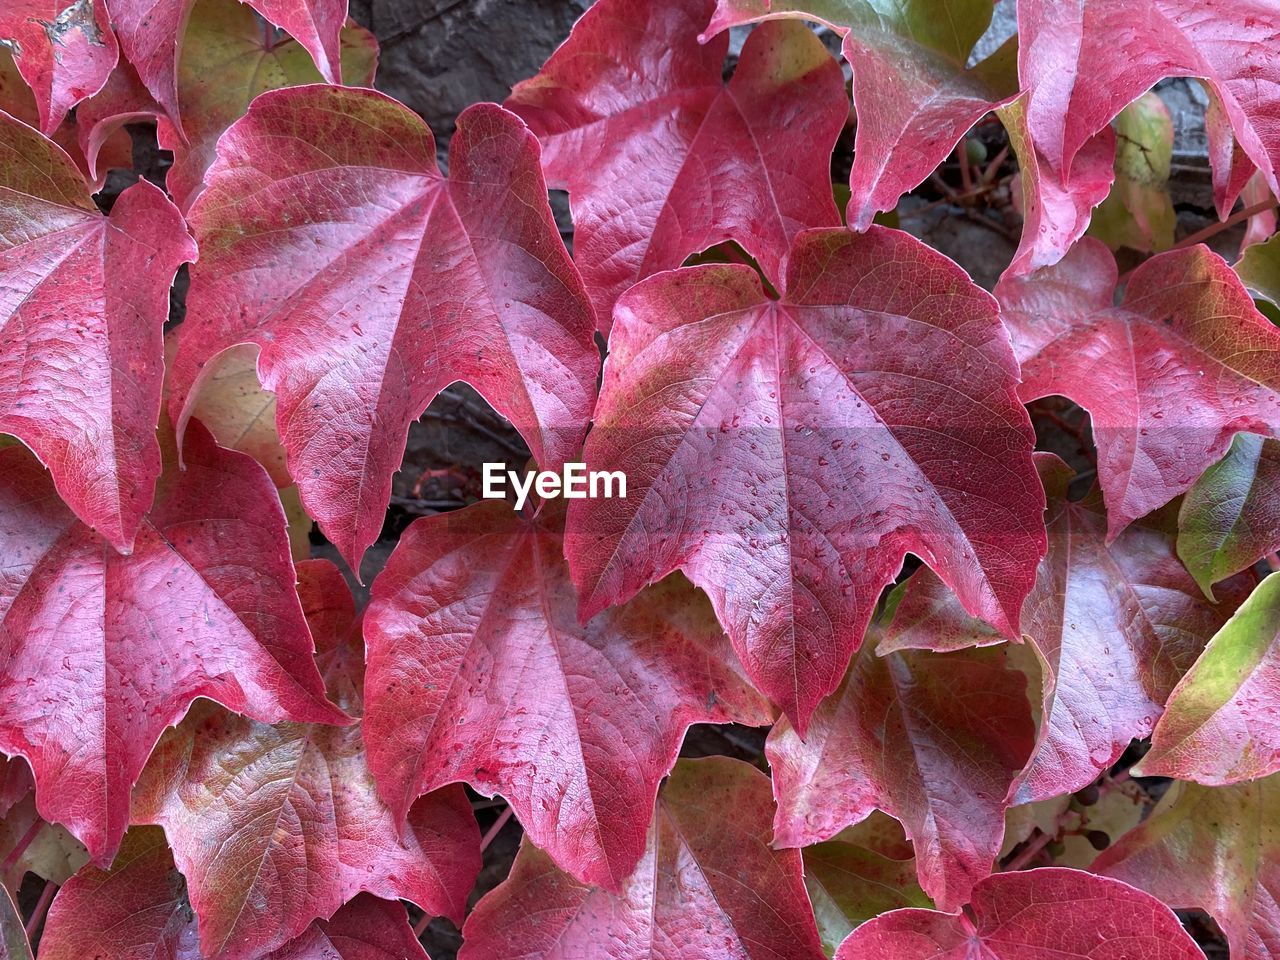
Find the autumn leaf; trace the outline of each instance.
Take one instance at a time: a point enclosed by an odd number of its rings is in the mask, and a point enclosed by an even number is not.
[[[826,24],[843,37],[842,51],[853,72],[853,94],[857,123],[847,219],[851,228],[866,229],[878,212],[894,210],[902,196],[920,184],[949,156],[964,135],[983,116],[1017,95],[1013,43],[1007,43],[980,64],[968,66],[974,47],[990,25],[993,0],[917,0],[887,4],[864,0],[720,0],[703,37],[715,36],[732,26],[757,21],[801,17]]]
[[[0,450],[0,540],[6,545],[6,568],[0,582],[0,751],[28,758],[34,771],[40,816],[66,825],[101,865],[110,861],[127,824],[129,792],[163,730],[179,720],[198,696],[269,722],[284,719],[341,724],[347,718],[325,699],[323,684],[312,657],[312,641],[298,599],[279,500],[266,473],[247,456],[219,449],[201,426],[192,425],[184,451],[185,470],[172,470],[139,532],[133,553],[125,557],[80,522],[58,501],[48,477],[19,446]]]
[[[285,723],[272,726],[237,716],[214,704],[200,704],[160,740],[133,794],[132,821],[163,825],[199,919],[204,954],[230,960],[251,960],[301,934],[313,920],[326,918],[359,892],[411,900],[430,913],[462,921],[468,894],[480,869],[479,831],[463,789],[454,785],[425,797],[412,806],[403,830],[379,798],[368,767],[360,724],[340,727]],[[358,624],[350,591],[334,565],[318,560],[299,565],[300,591],[331,701],[353,716],[361,714],[364,665]]]
[[[394,472],[400,465],[410,424],[442,389],[460,378],[472,384],[523,433],[541,467],[554,470],[576,454],[589,417],[598,365],[592,310],[552,219],[539,169],[537,142],[516,117],[493,105],[477,105],[463,114],[450,148],[452,178],[439,174],[431,131],[405,107],[375,91],[314,85],[267,92],[221,137],[220,154],[189,217],[202,253],[193,275],[173,378],[173,413],[180,428],[203,365],[226,348],[249,341],[262,347],[257,367],[263,387],[278,396],[277,423],[307,510],[353,568],[382,529]]]
[[[1054,394],[1068,397],[1090,412],[1097,450],[1099,482],[1108,508],[1108,539],[1114,539],[1127,525],[1185,492],[1208,467],[1224,455],[1238,431],[1274,436],[1280,429],[1280,332],[1257,310],[1239,278],[1221,258],[1203,246],[1170,251],[1147,260],[1132,273],[1119,306],[1113,305],[1117,271],[1113,257],[1100,242],[1087,237],[1058,265],[1023,279],[1003,279],[996,289],[1022,368],[1021,399],[1026,402]]]
[[[1070,869],[1050,868],[992,875],[976,887],[969,913],[950,914],[910,908],[883,914],[855,930],[836,953],[835,960],[963,960],[977,956],[994,960],[1022,960],[1042,956],[1062,960],[1099,960],[1112,957],[1125,960],[1204,960],[1204,955],[1169,908],[1151,896],[1118,881]]]
[[[1273,574],[1263,580],[1215,636],[1169,697],[1164,715],[1152,734],[1152,748],[1140,763],[1142,775],[1174,777],[1214,786],[1259,778],[1280,771],[1280,733],[1277,729],[1280,703],[1280,575]]]
[[[1021,605],[1044,547],[1042,492],[1030,457],[1032,437],[1026,413],[1015,398],[1016,368],[993,302],[955,264],[903,233],[877,227],[862,235],[843,230],[806,231],[796,243],[782,300],[769,299],[754,271],[739,265],[690,267],[642,281],[620,301],[595,422],[583,453],[589,470],[623,470],[629,481],[625,500],[583,499],[570,505],[566,548],[586,618],[679,568],[708,593],[752,680],[803,729],[818,701],[838,686],[884,586],[894,579],[908,550],[922,558],[958,593],[966,607],[1007,635],[1016,635]]]
[[[599,0],[576,24],[569,38],[535,77],[516,85],[506,105],[523,117],[543,143],[543,164],[551,186],[569,190],[575,225],[575,256],[591,293],[601,331],[609,332],[615,300],[637,280],[681,265],[689,255],[733,239],[760,263],[767,277],[780,280],[796,233],[808,227],[835,226],[840,222],[830,186],[831,151],[849,113],[841,69],[813,33],[797,23],[775,23],[754,32],[747,40],[729,83],[722,80],[728,36],[700,43],[698,34],[713,9],[713,0]]]
[[[1116,179],[1111,192],[1094,213],[1089,232],[1115,250],[1123,246],[1145,252],[1166,250],[1173,246],[1176,223],[1176,215],[1168,186],[1171,171],[1174,136],[1172,114],[1158,94],[1151,91],[1123,109],[1115,121],[1116,149],[1115,163]]]
[[[616,893],[583,884],[562,871],[526,837],[507,880],[479,902],[466,923],[459,960],[567,960],[571,957],[605,956],[599,952],[607,944],[609,960],[823,960],[822,952],[804,885],[799,850],[774,850],[769,842],[772,805],[767,777],[741,761],[718,757],[680,762],[661,792],[641,862]]]
[[[559,504],[549,503],[538,520],[525,520],[505,502],[487,501],[458,512],[417,520],[405,533],[375,586],[366,624],[369,696],[365,726],[370,764],[383,795],[399,817],[419,794],[462,780],[486,795],[503,794],[532,840],[580,881],[618,890],[642,856],[659,781],[670,772],[687,727],[698,722],[768,724],[772,712],[740,675],[741,669],[704,598],[679,578],[666,581],[581,626],[576,618],[577,600],[563,556]]]
[[[1094,862],[1093,870],[1142,888],[1176,909],[1205,909],[1227,934],[1231,956],[1240,960],[1267,960],[1280,955],[1280,777],[1273,776],[1253,782],[1217,788],[1175,782],[1148,820],[1124,836]]]
[[[132,549],[141,519],[151,505],[162,462],[155,435],[163,376],[163,325],[168,316],[169,289],[178,266],[196,257],[196,249],[177,210],[159,189],[143,181],[122,192],[108,218],[97,211],[79,169],[61,149],[29,127],[0,115],[0,260],[0,432],[13,434],[27,444],[50,470],[60,495],[78,516],[120,551]]]
[[[0,887],[0,960],[32,960],[33,956],[21,916],[8,891]]]

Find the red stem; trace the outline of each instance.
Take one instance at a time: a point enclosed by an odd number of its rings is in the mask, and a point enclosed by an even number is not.
[[[482,837],[480,845],[481,854],[487,850],[493,841],[513,815],[513,809],[508,805],[497,818]],[[416,938],[420,938],[428,926],[432,918],[430,914],[424,913],[415,925],[413,931]]]
[[[25,924],[25,932],[29,941],[34,938],[43,923],[49,907],[59,886],[47,880],[30,917]]]
[[[0,878],[7,876],[42,830],[46,822],[37,818],[0,865]]]
[[[1025,867],[1055,839],[1052,835],[1042,832],[1039,836],[1028,842],[1021,852],[1008,863],[1003,869],[1007,872],[1019,871]]]
[[[1276,198],[1272,197],[1244,208],[1238,211],[1219,223],[1213,224],[1184,238],[1173,245],[1170,249],[1175,250],[1191,246],[1210,238],[1228,229],[1242,221],[1275,208],[1280,202]],[[1135,270],[1128,270],[1119,279],[1120,283],[1126,282]]]

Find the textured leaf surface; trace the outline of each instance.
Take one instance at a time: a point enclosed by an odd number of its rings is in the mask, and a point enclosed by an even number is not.
[[[1090,232],[1104,241],[1113,250],[1123,246],[1146,252],[1167,250],[1173,245],[1176,217],[1168,186],[1171,170],[1174,136],[1172,116],[1160,96],[1152,91],[1144,95],[1121,111],[1114,124],[1117,144],[1115,162],[1116,179],[1112,191],[1094,214]]]
[[[1069,869],[1053,868],[993,875],[975,888],[970,917],[913,909],[895,911],[876,918],[854,931],[835,956],[835,960],[1025,960],[1045,958],[1056,960],[1203,960],[1204,956],[1168,907],[1149,895],[1120,882]]]
[[[1261,777],[1280,771],[1280,575],[1273,574],[1264,580],[1213,638],[1201,656],[1171,694],[1164,715],[1154,731],[1152,748],[1141,764],[1144,775],[1169,776],[1216,786]]]
[[[0,39],[10,44],[18,70],[35,95],[39,118],[39,129],[50,136],[58,129],[70,109],[102,88],[118,59],[119,50],[103,0],[84,0],[6,0],[0,8]]]
[[[1102,243],[1086,238],[1060,264],[1024,279],[1004,279],[996,290],[1022,366],[1020,395],[1025,402],[1051,395],[1067,396],[1090,412],[1097,449],[1099,480],[1108,509],[1108,536],[1113,538],[1129,524],[1186,491],[1211,464],[1223,457],[1237,431],[1273,435],[1280,429],[1280,331],[1258,312],[1238,277],[1220,257],[1203,246],[1171,251],[1143,263],[1130,277],[1120,306],[1112,306],[1116,277],[1115,261]]]
[[[774,726],[766,747],[778,800],[774,841],[790,848],[825,840],[879,808],[902,822],[914,846],[921,887],[942,907],[953,910],[967,902],[972,885],[988,874],[1002,844],[1007,793],[1034,746],[1035,727],[1027,699],[1025,676],[1010,666],[1003,649],[973,650],[942,655],[911,651],[877,657],[871,638],[853,664],[846,683],[817,709],[803,741],[785,719]]]
[[[371,766],[392,809],[401,816],[414,796],[463,780],[482,792],[505,796],[531,839],[580,880],[617,889],[640,859],[659,781],[670,771],[687,726],[699,722],[769,723],[771,712],[740,675],[740,668],[706,601],[685,582],[674,578],[581,626],[576,618],[577,598],[569,577],[554,503],[539,521],[524,521],[506,502],[488,501],[455,513],[419,520],[406,531],[375,587],[367,622],[369,704],[365,725]]]
[[[712,36],[734,25],[778,18],[803,17],[827,24],[843,36],[842,50],[853,71],[853,94],[857,118],[848,223],[857,229],[866,229],[877,212],[895,209],[901,196],[918,185],[943,162],[973,123],[1017,93],[1012,43],[971,69],[967,65],[974,47],[992,19],[992,0],[911,0],[901,3],[882,3],[869,0],[720,0],[704,36]]]
[[[523,116],[544,144],[543,162],[551,185],[569,190],[575,221],[575,256],[591,292],[601,330],[608,332],[615,299],[638,279],[678,266],[692,254],[728,239],[735,240],[759,261],[767,276],[779,280],[795,233],[805,228],[839,224],[829,172],[831,151],[849,113],[841,69],[814,34],[797,23],[773,24],[749,36],[730,82],[721,80],[728,37],[700,44],[697,36],[712,11],[714,0],[600,0],[578,21],[570,37],[536,76],[517,85],[506,105]]]
[[[587,617],[678,567],[709,594],[753,681],[802,726],[819,700],[838,685],[880,595],[909,551],[922,557],[959,595],[969,610],[1011,635],[1043,549],[1042,493],[1030,455],[1032,438],[1026,413],[1015,398],[1015,366],[992,301],[954,264],[903,233],[877,227],[862,235],[843,230],[805,232],[791,257],[786,292],[780,302],[766,297],[753,270],[736,265],[687,268],[642,281],[620,301],[600,400],[584,454],[589,469],[624,470],[629,480],[626,500],[578,500],[570,506],[567,551]]]
[[[21,917],[7,889],[0,888],[0,960],[32,960],[33,956]]]
[[[279,501],[266,473],[245,455],[218,449],[202,427],[192,426],[184,452],[187,469],[173,472],[140,530],[133,554],[121,557],[58,502],[47,474],[18,446],[0,450],[0,536],[7,556],[0,586],[0,751],[25,756],[34,768],[39,810],[46,819],[66,824],[100,862],[109,862],[125,830],[130,790],[164,728],[178,721],[196,697],[205,697],[265,720],[342,722],[345,716],[325,700],[323,684],[312,657],[312,641],[297,597]]]
[[[430,960],[414,935],[403,906],[362,894],[328,920],[318,921],[304,934],[263,960]]]
[[[1228,126],[1247,157],[1263,171],[1274,191],[1280,152],[1280,130],[1273,121],[1280,108],[1280,74],[1271,52],[1280,23],[1280,12],[1270,0],[1240,0],[1228,4],[1210,0],[1083,0],[1067,3],[1050,0],[1019,0],[1019,80],[1028,93],[1027,120],[1030,135],[1060,183],[1069,182],[1080,150],[1129,104],[1166,76],[1190,76],[1204,79],[1217,99],[1208,125],[1220,142]],[[1210,149],[1218,167],[1215,186],[1219,214],[1226,216],[1248,174],[1231,190],[1215,150]],[[1215,123],[1225,131],[1216,135]]]
[[[411,900],[428,912],[462,922],[467,896],[480,869],[478,828],[462,787],[452,786],[416,802],[402,831],[379,797],[367,764],[360,725],[337,727],[286,723],[270,726],[232,714],[214,704],[201,704],[159,742],[133,795],[133,821],[163,825],[198,916],[204,953],[232,960],[249,960],[301,934],[313,919],[326,918],[359,892]],[[351,594],[337,568],[325,561],[300,564],[300,592],[331,700],[351,715],[359,715],[362,706],[363,656]]]
[[[1212,585],[1227,577],[1245,569],[1280,547],[1280,442],[1249,434],[1238,434],[1226,457],[1206,470],[1184,497],[1179,514],[1178,555],[1209,597],[1213,596]]]
[[[142,517],[151,504],[161,465],[155,434],[163,375],[162,327],[168,315],[169,288],[179,264],[194,259],[197,252],[178,211],[158,189],[143,181],[121,193],[110,217],[101,216],[90,197],[80,171],[64,152],[28,127],[0,115],[0,432],[16,435],[50,468],[59,493],[77,514],[120,550],[130,549]]]
[[[479,903],[466,924],[460,960],[566,960],[589,957],[601,960],[822,960],[823,955],[803,882],[800,851],[772,849],[769,842],[772,801],[767,777],[743,762],[718,757],[680,762],[660,795],[643,860],[618,893],[583,885],[562,871],[526,838],[508,879]]]
[[[410,110],[375,91],[315,86],[268,92],[226,134],[190,220],[200,245],[174,375],[176,414],[209,358],[238,342],[258,343],[261,383],[278,397],[277,423],[306,507],[353,567],[382,529],[393,474],[401,462],[409,426],[440,390],[458,379],[467,380],[521,431],[541,467],[554,470],[577,452],[590,413],[598,364],[591,307],[554,224],[538,165],[538,143],[516,117],[493,105],[475,105],[462,115],[450,147],[452,179],[439,174],[431,132]]]
[[[1232,787],[1210,788],[1187,783],[1174,784],[1150,818],[1097,858],[1093,869],[1145,890],[1175,908],[1202,908],[1211,914],[1227,935],[1232,956],[1241,960],[1273,960],[1280,955],[1280,777],[1273,777]]]
[[[111,14],[123,54],[136,69],[143,84],[181,132],[185,119],[180,115],[179,65],[195,0],[111,0]],[[340,34],[347,18],[347,0],[244,0],[270,23],[281,28],[309,52],[325,80],[334,83],[343,81]],[[203,40],[197,35],[190,38],[196,46]]]
[[[1234,268],[1248,288],[1274,304],[1280,304],[1280,237],[1274,236],[1266,241],[1249,247]]]

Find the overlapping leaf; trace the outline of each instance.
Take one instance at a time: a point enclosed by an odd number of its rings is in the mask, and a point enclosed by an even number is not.
[[[1160,96],[1151,91],[1122,110],[1114,125],[1117,143],[1115,160],[1116,180],[1111,192],[1093,215],[1090,232],[1104,241],[1113,250],[1123,246],[1142,251],[1164,251],[1173,245],[1177,216],[1167,187],[1171,171],[1174,135],[1172,116]]]
[[[124,56],[136,69],[142,83],[181,133],[184,121],[180,112],[179,63],[186,39],[187,26],[196,0],[111,0],[112,21]],[[307,50],[325,80],[334,84],[343,80],[342,47],[340,35],[347,18],[347,0],[244,0],[270,23],[281,28]]]
[[[18,70],[35,95],[39,118],[39,129],[52,137],[72,107],[101,90],[118,59],[119,51],[104,0],[6,0],[0,8],[0,38],[12,51]]]
[[[1027,124],[1032,139],[1049,166],[1046,173],[1065,185],[1072,180],[1080,150],[1129,104],[1166,76],[1186,76],[1204,79],[1214,95],[1208,119],[1211,158],[1215,163],[1215,196],[1220,214],[1226,216],[1249,175],[1248,167],[1231,161],[1236,145],[1265,174],[1273,190],[1277,189],[1277,168],[1280,163],[1280,130],[1273,120],[1280,107],[1280,74],[1274,54],[1274,38],[1280,29],[1280,12],[1270,0],[1239,0],[1227,4],[1211,0],[1019,0],[1019,82],[1028,93]]]
[[[1015,365],[993,303],[957,266],[905,234],[877,227],[863,235],[841,230],[805,232],[791,255],[783,299],[767,298],[754,271],[738,265],[692,267],[642,281],[619,302],[602,392],[584,454],[589,469],[623,470],[629,479],[626,500],[576,500],[570,507],[566,552],[588,617],[678,567],[707,592],[755,683],[803,727],[818,701],[838,685],[884,586],[897,574],[907,550],[922,557],[960,596],[966,607],[1008,635],[1016,633],[1021,605],[1044,549],[1043,496],[1030,456],[1032,438],[1026,413],[1015,399]]]
[[[795,233],[805,228],[839,224],[829,172],[832,147],[847,117],[848,103],[840,68],[813,33],[796,23],[769,24],[748,38],[730,82],[721,80],[728,39],[721,36],[701,45],[697,36],[713,9],[713,0],[601,0],[580,19],[569,38],[536,76],[517,85],[506,104],[525,118],[544,145],[543,162],[551,185],[569,190],[575,222],[575,256],[591,292],[601,330],[608,332],[615,300],[638,279],[678,266],[692,254],[726,240],[735,240],[759,261],[768,277],[779,280]]]
[[[169,288],[179,264],[195,259],[196,250],[178,211],[158,189],[142,181],[121,194],[108,218],[98,212],[76,165],[62,150],[29,127],[0,115],[0,350],[0,432],[13,434],[27,444],[50,469],[59,492],[81,520],[93,527],[117,549],[130,550],[143,515],[151,505],[161,462],[155,435],[163,376],[163,323],[167,319]]]
[[[393,473],[400,464],[409,426],[441,389],[459,378],[469,381],[521,430],[541,467],[554,469],[577,452],[590,413],[598,363],[591,307],[554,224],[540,172],[537,142],[518,119],[495,105],[478,105],[463,113],[450,146],[451,178],[439,174],[431,132],[409,109],[374,91],[315,85],[267,92],[224,134],[204,191],[189,217],[200,245],[174,372],[174,412],[181,411],[204,365],[225,348],[244,342],[258,343],[261,383],[278,397],[277,423],[307,510],[353,566],[381,531]]]
[[[957,909],[967,901],[973,884],[989,874],[1002,844],[1007,794],[1035,744],[1035,727],[1028,701],[1025,676],[1009,665],[1004,649],[973,650],[941,655],[911,651],[877,656],[870,638],[854,663],[843,686],[817,709],[803,741],[785,719],[776,724],[766,745],[778,802],[774,840],[785,847],[803,846],[827,839],[879,808],[902,822],[914,846],[921,887],[944,909]]]
[[[40,815],[68,826],[100,863],[109,861],[126,827],[130,789],[164,728],[178,721],[196,697],[205,697],[265,721],[344,722],[344,715],[325,700],[323,683],[312,658],[312,641],[297,597],[279,500],[266,473],[245,455],[218,449],[201,426],[188,430],[184,471],[173,470],[139,532],[133,553],[125,557],[73,517],[57,498],[49,478],[20,446],[0,450],[0,539],[5,545],[5,566],[0,579],[0,751],[26,757],[34,769]]]
[[[567,960],[576,956],[609,960],[822,960],[823,955],[804,885],[799,850],[774,850],[769,843],[772,804],[767,777],[740,761],[719,757],[680,762],[660,795],[642,861],[617,893],[584,885],[557,868],[547,855],[525,840],[507,880],[478,904],[466,923],[460,960]]]
[[[1086,238],[1058,265],[1023,279],[1004,279],[996,290],[1022,366],[1021,398],[1025,401],[1056,394],[1069,397],[1090,412],[1097,449],[1099,481],[1108,510],[1108,537],[1189,489],[1204,470],[1224,455],[1238,431],[1274,436],[1280,429],[1280,331],[1259,313],[1238,277],[1220,257],[1201,246],[1163,253],[1140,265],[1129,280],[1120,306],[1112,306],[1117,273],[1113,257],[1100,242]]]
[[[867,0],[720,0],[704,36],[713,36],[734,25],[762,20],[801,17],[826,23],[842,35],[844,55],[852,67],[857,126],[850,186],[852,198],[847,214],[850,226],[864,230],[877,212],[895,209],[901,196],[923,182],[952,151],[968,129],[988,112],[1017,95],[1013,43],[1007,44],[982,63],[968,67],[973,48],[991,22],[993,0],[916,0],[888,4]]]
[[[0,887],[0,960],[32,960],[33,956],[21,916],[8,891]]]
[[[251,960],[301,934],[313,920],[326,918],[359,892],[411,900],[430,913],[446,915],[461,924],[467,897],[480,867],[479,832],[463,789],[455,785],[416,802],[402,830],[378,795],[366,762],[361,728],[256,723],[211,704],[201,704],[161,740],[134,792],[133,821],[163,825],[198,916],[204,954],[232,960]],[[337,569],[325,560],[300,565],[300,590],[331,700],[351,715],[359,715],[362,706],[363,656],[351,594]]]
[[[1249,434],[1238,434],[1226,457],[1206,470],[1183,499],[1179,515],[1177,553],[1209,597],[1213,596],[1212,585],[1252,565],[1280,547],[1280,442]]]
[[[1175,908],[1201,908],[1212,914],[1227,935],[1231,956],[1240,960],[1271,960],[1280,955],[1280,777],[1272,777],[1231,787],[1209,788],[1187,783],[1175,784],[1149,819],[1099,856],[1092,869],[1145,890]]]
[[[1280,574],[1273,574],[1260,583],[1212,640],[1169,697],[1167,708],[1153,734],[1152,748],[1141,763],[1143,774],[1170,776],[1210,785],[1231,784],[1280,772]]]
[[[580,626],[576,594],[569,580],[555,503],[545,506],[541,520],[525,521],[504,502],[489,501],[456,513],[419,520],[405,532],[387,567],[377,580],[366,626],[369,698],[365,726],[371,767],[392,809],[401,816],[415,796],[456,781],[466,781],[484,794],[503,793],[532,840],[581,881],[618,889],[641,857],[658,783],[670,770],[688,725],[699,722],[769,723],[771,712],[747,683],[709,607],[689,585],[674,578]]]
[[[1027,960],[1043,956],[1061,960],[1203,960],[1204,955],[1169,908],[1151,896],[1118,881],[1070,869],[1052,868],[993,875],[976,887],[969,913],[951,914],[915,909],[900,910],[881,915],[855,930],[836,953],[835,960],[969,960],[978,956],[988,960]]]

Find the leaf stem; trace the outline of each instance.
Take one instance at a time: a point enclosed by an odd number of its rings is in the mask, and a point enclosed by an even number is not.
[[[1280,203],[1276,198],[1272,197],[1241,209],[1218,223],[1213,224],[1187,236],[1173,245],[1170,250],[1184,249],[1217,235],[1242,221],[1277,207]],[[1121,275],[1118,282],[1125,283],[1137,268],[1135,267]]]
[[[46,881],[39,898],[30,916],[25,925],[25,932],[28,940],[33,939],[43,923],[49,907],[59,887],[51,881]]]
[[[5,858],[0,864],[0,881],[8,875],[40,833],[45,825],[45,821],[37,817],[36,819]]]
[[[1023,869],[1035,859],[1055,838],[1050,834],[1042,832],[1037,837],[1027,843],[1025,847],[1003,868],[1005,872],[1013,872]]]
[[[498,834],[510,819],[513,814],[513,809],[508,805],[505,810],[499,815],[483,836],[480,847],[482,853],[489,847]]]

